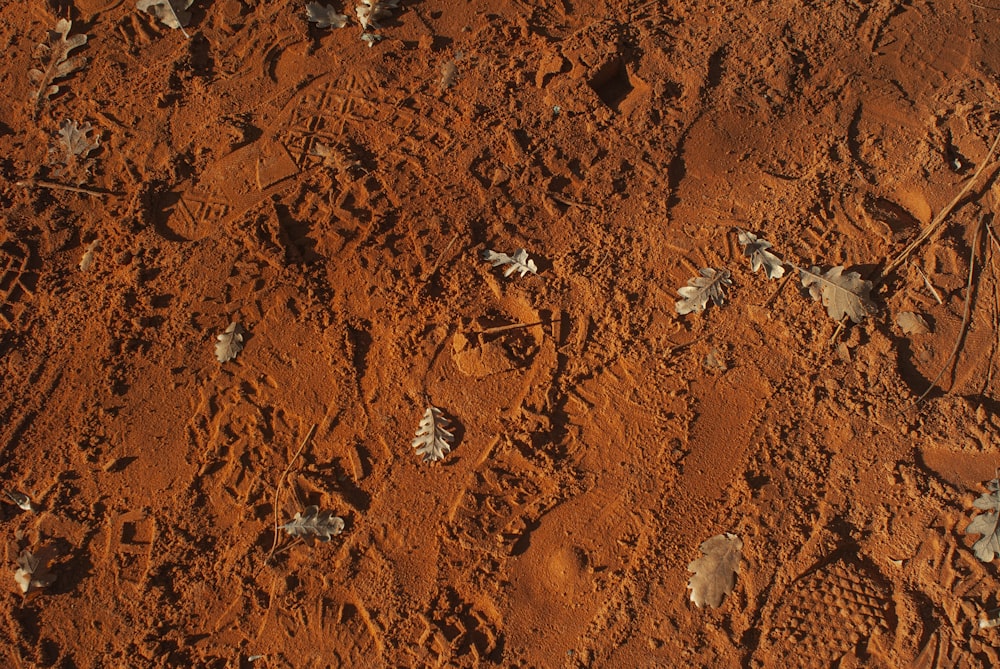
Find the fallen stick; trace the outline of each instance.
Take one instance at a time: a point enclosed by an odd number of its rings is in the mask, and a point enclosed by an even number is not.
[[[72,192],[94,196],[98,197],[106,195],[110,195],[121,196],[121,193],[76,187],[49,181],[32,179],[28,179],[15,182],[16,185],[29,188],[34,187],[39,187],[54,190],[59,190]]]

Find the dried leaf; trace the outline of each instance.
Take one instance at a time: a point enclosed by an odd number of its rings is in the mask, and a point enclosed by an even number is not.
[[[968,534],[978,534],[983,536],[973,545],[974,553],[979,560],[990,563],[1000,552],[1000,513],[1000,480],[994,479],[986,485],[989,492],[981,495],[974,503],[975,507],[985,511],[974,518],[964,531]]]
[[[508,265],[503,275],[507,277],[511,276],[515,271],[520,272],[520,276],[524,277],[526,273],[537,274],[537,267],[534,261],[528,258],[528,253],[525,249],[521,248],[516,250],[512,256],[505,253],[500,253],[490,250],[484,250],[482,256],[484,260],[491,262],[493,267]]]
[[[367,32],[363,32],[360,37],[362,41],[366,42],[369,48],[373,47],[377,43],[383,40],[385,38],[383,36],[373,33]]]
[[[846,315],[855,323],[860,323],[869,313],[876,311],[876,305],[870,297],[872,282],[862,279],[856,271],[843,274],[844,266],[830,268],[826,273],[822,273],[819,267],[814,266],[809,270],[799,268],[802,283],[814,300],[821,300],[831,318],[840,322]]]
[[[700,549],[704,555],[688,564],[688,570],[695,574],[688,580],[688,586],[691,590],[690,599],[699,607],[708,604],[714,608],[720,606],[725,596],[732,592],[740,565],[742,542],[736,535],[728,533],[714,536],[701,544]]]
[[[5,491],[4,496],[14,504],[21,508],[23,510],[30,512],[36,512],[37,509],[27,494],[16,491]]]
[[[95,251],[100,248],[100,239],[95,239],[87,246],[79,264],[79,269],[84,272],[88,271],[93,267]]]
[[[446,429],[451,422],[443,416],[441,410],[430,405],[426,410],[416,432],[416,436],[411,442],[411,446],[415,447],[417,455],[424,455],[423,462],[441,460],[451,449],[450,443],[454,440],[453,434]]]
[[[293,520],[281,526],[289,535],[303,537],[315,536],[319,541],[326,542],[343,531],[345,524],[342,518],[333,515],[333,511],[320,511],[317,506],[310,506],[300,513],[296,513]]]
[[[156,17],[162,23],[171,29],[179,29],[186,37],[190,37],[182,27],[189,25],[191,18],[191,13],[186,10],[193,4],[194,0],[138,0],[136,6],[137,10],[146,12]]]
[[[920,315],[913,312],[902,312],[897,315],[896,323],[905,334],[915,334],[919,335],[928,334],[932,331],[925,319]]]
[[[70,58],[70,53],[85,44],[88,38],[87,34],[77,34],[70,37],[69,33],[72,27],[72,21],[61,19],[56,23],[54,31],[49,31],[48,42],[40,44],[36,47],[35,58],[41,61],[42,68],[29,70],[28,75],[35,87],[30,96],[36,102],[33,114],[36,118],[43,102],[59,91],[59,87],[55,82],[84,67],[88,62],[86,57],[79,56]]]
[[[689,279],[688,285],[678,289],[678,294],[684,299],[676,301],[676,311],[681,315],[693,312],[700,312],[706,309],[709,299],[718,306],[722,306],[725,301],[724,288],[732,283],[729,270],[724,269],[718,270],[711,268],[702,268],[699,276]]]
[[[51,152],[57,153],[61,151],[63,155],[58,159],[65,167],[71,169],[77,166],[88,166],[88,155],[98,148],[100,143],[99,133],[88,123],[79,124],[75,121],[68,119],[64,119],[57,134],[58,147]],[[63,169],[56,172],[60,174],[67,169]]]
[[[22,593],[27,594],[31,588],[41,588],[49,585],[55,580],[53,575],[43,573],[45,566],[41,561],[28,550],[23,550],[19,556],[17,562],[19,566],[15,573],[14,577],[21,589]]]
[[[377,21],[390,15],[390,10],[398,7],[399,0],[361,0],[356,8],[356,13],[363,30],[367,31],[369,27],[378,28]]]
[[[751,269],[755,272],[763,266],[767,279],[779,279],[785,274],[784,261],[766,249],[772,248],[771,243],[749,232],[738,230],[738,240],[743,248],[744,252],[750,259]]]
[[[346,26],[348,18],[346,15],[337,13],[333,7],[322,5],[317,2],[311,2],[306,5],[307,19],[310,22],[316,23],[318,28],[342,28]]]
[[[217,335],[218,341],[215,346],[215,353],[217,358],[220,363],[224,363],[233,359],[238,355],[243,348],[245,331],[241,324],[233,321],[222,334]]]

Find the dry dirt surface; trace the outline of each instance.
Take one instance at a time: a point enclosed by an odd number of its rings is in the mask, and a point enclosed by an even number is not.
[[[305,1],[195,0],[185,30],[172,29],[128,0],[9,0],[0,9],[3,102],[0,121],[0,487],[30,496],[34,510],[0,502],[0,664],[4,667],[982,667],[1000,663],[998,630],[980,627],[1000,604],[995,563],[977,560],[967,526],[997,466],[1000,287],[997,163],[989,150],[1000,127],[1000,4],[958,1],[722,2],[402,0],[363,35],[354,5],[331,0],[348,25],[327,29],[308,21]],[[692,603],[688,567],[708,539],[729,532],[743,544],[735,586],[717,608]],[[852,270],[871,283],[872,311],[841,325],[803,287],[797,267]],[[731,272],[724,302],[681,316],[678,290],[705,267]],[[410,443],[428,405],[452,422],[452,452],[425,463]],[[313,505],[344,519],[344,531],[323,542],[276,530]],[[768,239],[787,273],[777,280],[752,269],[737,236],[741,229]],[[481,254],[526,248],[538,271],[505,275]],[[216,360],[217,337],[234,321],[243,326],[243,350],[226,363]],[[26,595],[13,577],[26,550],[41,562]],[[927,332],[896,324],[903,312],[920,314]]]

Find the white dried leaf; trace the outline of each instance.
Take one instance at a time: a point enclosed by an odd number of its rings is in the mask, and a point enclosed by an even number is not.
[[[146,12],[156,17],[162,23],[171,29],[180,29],[185,36],[190,37],[182,27],[189,25],[191,14],[186,10],[193,4],[194,0],[138,0],[136,6],[138,10]]]
[[[43,574],[44,570],[44,566],[39,559],[27,550],[22,551],[17,560],[18,568],[15,572],[14,578],[21,589],[22,593],[27,594],[30,589],[35,588],[42,588],[51,584],[54,580],[54,576],[47,574]]]
[[[455,84],[458,75],[457,58],[454,60],[450,60],[442,64],[440,69],[441,77],[439,84],[439,90],[444,91],[450,88]]]
[[[373,33],[367,32],[363,32],[360,37],[361,40],[367,43],[368,47],[371,48],[377,43],[383,40],[385,38],[383,36]]]
[[[100,247],[100,239],[95,239],[87,246],[79,264],[79,269],[84,272],[90,271],[94,263],[94,257],[95,253]]]
[[[224,363],[235,358],[243,348],[245,331],[243,327],[238,323],[233,321],[222,334],[217,335],[217,342],[215,346],[215,353],[217,358],[220,363]]]
[[[757,272],[762,266],[768,279],[779,279],[785,274],[785,268],[782,260],[768,250],[772,247],[771,243],[749,232],[738,230],[738,240],[743,248],[745,254],[749,257],[752,271]]]
[[[316,23],[318,28],[342,28],[347,25],[348,17],[345,15],[337,13],[335,9],[331,6],[326,6],[316,2],[310,2],[306,5],[307,19],[310,22]]]
[[[905,334],[916,334],[918,335],[929,334],[931,331],[930,327],[923,317],[913,312],[902,312],[897,315],[896,323]]]
[[[37,509],[27,494],[16,491],[5,491],[4,496],[14,504],[23,510],[34,513]]]
[[[31,97],[36,103],[33,114],[36,118],[42,103],[60,90],[55,82],[84,67],[88,62],[86,57],[80,56],[70,58],[70,53],[85,44],[88,38],[87,34],[77,34],[70,37],[69,33],[72,27],[72,22],[61,18],[56,24],[55,29],[49,32],[48,41],[37,46],[35,52],[35,58],[41,61],[41,69],[32,69],[27,73],[33,85]]]
[[[333,511],[320,511],[317,506],[310,506],[300,513],[296,513],[293,520],[281,526],[289,535],[303,537],[315,536],[319,541],[326,542],[343,531],[345,524],[342,518],[333,515]]]
[[[504,273],[505,278],[511,276],[515,271],[519,272],[522,278],[528,273],[537,274],[537,267],[534,261],[528,258],[528,253],[525,249],[521,248],[516,250],[512,256],[505,253],[499,253],[488,249],[483,251],[482,256],[484,260],[491,262],[493,267],[506,265],[507,267]]]
[[[451,422],[443,416],[441,410],[430,405],[426,410],[416,432],[416,436],[411,442],[411,446],[416,448],[417,455],[424,455],[423,462],[441,460],[451,449],[450,445],[454,438],[453,434],[446,429]]]
[[[695,574],[688,580],[688,586],[691,590],[690,598],[699,608],[707,604],[714,608],[720,606],[726,595],[732,592],[740,565],[742,541],[738,536],[729,533],[714,536],[701,544],[700,548],[703,556],[691,562],[687,568]]]
[[[974,503],[975,507],[985,511],[974,518],[964,531],[968,534],[978,534],[983,536],[973,545],[974,553],[979,560],[990,563],[1000,552],[1000,480],[994,479],[987,484],[988,492],[981,495]]]
[[[700,312],[704,310],[710,300],[718,306],[722,306],[725,301],[724,288],[732,284],[730,272],[725,269],[702,268],[699,276],[689,279],[688,285],[678,289],[678,293],[683,299],[677,301],[675,306],[678,313],[682,315],[693,312]]]
[[[846,269],[842,266],[833,267],[823,274],[819,267],[814,266],[809,270],[799,268],[802,283],[814,300],[821,300],[831,318],[840,322],[846,315],[855,323],[859,323],[869,314],[874,312],[877,308],[870,296],[872,285],[871,281],[863,280],[857,272],[842,273]]]
[[[363,29],[367,31],[369,27],[378,28],[377,21],[390,15],[390,10],[398,7],[399,0],[360,0],[356,10],[357,17]]]

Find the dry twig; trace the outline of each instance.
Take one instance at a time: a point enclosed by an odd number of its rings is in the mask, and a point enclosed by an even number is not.
[[[265,561],[269,561],[274,554],[279,540],[279,533],[280,527],[277,522],[278,518],[279,498],[280,493],[284,480],[294,463],[314,434],[317,428],[317,424],[313,424],[296,452],[280,476],[276,486],[273,505],[274,523],[275,527],[273,545]]]

